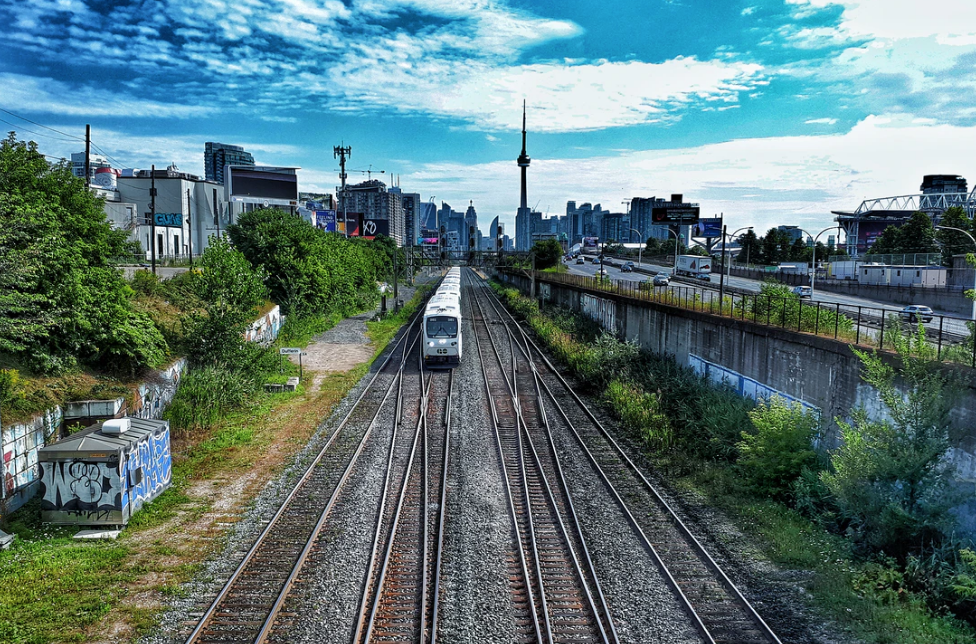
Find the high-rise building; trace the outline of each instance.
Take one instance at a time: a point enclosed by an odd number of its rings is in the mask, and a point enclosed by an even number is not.
[[[90,183],[94,177],[97,169],[104,168],[112,168],[111,164],[107,158],[101,155],[93,154],[89,154],[89,173],[88,182]],[[85,158],[85,152],[71,153],[71,171],[74,176],[84,178]]]
[[[338,211],[345,213],[361,213],[364,220],[384,220],[388,222],[388,234],[401,247],[404,243],[404,214],[400,192],[388,191],[386,184],[378,180],[368,180],[362,183],[353,185],[346,185],[345,191],[340,190],[338,194]]]
[[[245,151],[243,147],[213,142],[206,142],[204,156],[205,176],[206,180],[224,184],[224,178],[225,166],[230,165],[248,167],[255,167],[253,155]]]
[[[528,251],[531,246],[531,213],[527,203],[527,170],[530,164],[531,160],[526,151],[526,114],[525,101],[523,104],[522,150],[516,161],[521,170],[521,183],[520,206],[516,215],[516,235],[515,250],[520,251]]]
[[[421,236],[421,224],[419,216],[421,208],[421,202],[419,193],[401,193],[401,199],[403,210],[405,235],[404,246],[413,246],[417,244],[418,240]],[[391,192],[400,192],[400,188],[390,188]]]
[[[478,233],[477,214],[473,205],[473,201],[469,201],[469,205],[466,210],[464,218],[466,227],[465,232],[465,239],[467,239],[467,246],[469,250],[478,250],[479,240],[480,234]]]

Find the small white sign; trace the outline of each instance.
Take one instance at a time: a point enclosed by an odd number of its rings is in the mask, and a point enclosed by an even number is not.
[[[283,347],[279,349],[279,355],[302,355],[302,348],[295,348]]]

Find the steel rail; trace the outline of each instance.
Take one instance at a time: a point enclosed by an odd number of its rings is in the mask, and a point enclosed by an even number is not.
[[[225,583],[221,590],[200,618],[196,626],[185,641],[190,644],[196,641],[208,626],[221,603],[229,594],[234,585],[254,558],[273,530],[277,528],[288,507],[311,477],[316,467],[320,463],[327,452],[333,445],[363,401],[371,391],[376,381],[392,361],[398,350],[402,350],[402,354],[405,358],[407,351],[407,339],[413,331],[417,318],[416,314],[406,332],[400,338],[366,385],[334,431],[287,496],[282,502],[279,508],[245,555],[243,559]],[[401,358],[401,364],[390,385],[389,390],[398,381],[403,362]],[[415,339],[411,347],[418,341]]]
[[[472,326],[475,331],[475,345],[477,349],[490,411],[502,475],[502,480],[505,487],[507,501],[515,539],[515,547],[521,568],[528,600],[528,610],[531,615],[533,628],[537,642],[543,642],[542,626],[540,626],[538,611],[533,591],[533,584],[538,584],[541,593],[541,576],[538,569],[538,561],[533,562],[537,576],[535,581],[529,574],[529,567],[523,545],[523,539],[516,510],[507,467],[501,443],[498,414],[491,388],[481,344],[477,337],[479,328],[474,318],[472,309]],[[479,314],[484,322],[483,314],[479,303],[475,301],[478,306]],[[470,283],[466,288],[474,290]],[[547,630],[547,636],[551,637]]]
[[[517,428],[520,452],[527,449],[538,472],[539,485],[544,496],[543,504],[549,504],[568,556],[569,562],[582,590],[583,597],[603,642],[610,642],[611,638],[607,633],[609,627],[613,642],[617,641],[616,633],[609,610],[604,601],[601,605],[603,613],[597,606],[590,588],[590,583],[580,563],[575,544],[565,523],[560,508],[563,504],[558,500],[548,479],[543,462],[531,436],[529,425],[525,417],[525,411],[520,403],[517,407]],[[514,335],[506,328],[511,358],[512,379],[502,370],[507,387],[514,400],[519,399],[517,354],[513,347]],[[567,488],[563,490],[566,496],[568,515],[575,526],[580,548],[588,555],[582,531]],[[486,324],[486,330],[500,366],[503,362],[491,333]],[[590,568],[589,573],[599,590],[595,569]],[[523,467],[524,484],[528,487],[528,474]],[[530,499],[528,507],[530,517],[532,513],[532,503]],[[544,409],[540,406],[539,411],[544,417]],[[537,392],[537,403],[541,401]],[[557,459],[556,468],[560,468]],[[599,595],[603,600],[602,590]],[[521,442],[524,435],[525,443]]]
[[[361,641],[368,642],[372,634],[383,595],[384,582],[389,571],[389,566],[393,553],[396,537],[409,487],[411,477],[413,473],[414,461],[418,454],[417,448],[423,437],[422,429],[427,408],[427,396],[430,380],[423,388],[421,410],[411,444],[411,448],[399,493],[397,505],[394,511],[393,519],[380,570],[375,593],[369,612],[367,625]],[[358,637],[355,641],[360,641]]]
[[[549,453],[554,463],[554,469],[568,506],[568,510],[586,563],[586,569],[596,591],[602,611],[602,615],[598,613],[598,619],[602,620],[601,631],[605,639],[619,643],[619,637],[604,593],[587,545],[569,487],[566,481],[558,451],[554,442],[541,388],[545,386],[541,379],[533,361],[523,349],[521,344],[513,333],[509,325],[505,323],[505,329],[526,358],[533,383],[542,423],[543,434],[549,447]],[[530,428],[524,425],[532,452],[541,470],[543,470],[542,460],[531,437]],[[522,332],[523,342],[526,341]]]
[[[363,637],[363,629],[367,624],[366,620],[370,593],[376,579],[376,566],[378,562],[380,541],[384,534],[383,527],[386,522],[387,500],[390,494],[399,429],[402,421],[402,388],[401,390],[388,455],[380,504],[377,515],[376,523],[370,557],[359,605],[357,623],[353,638],[354,643],[360,642]],[[407,470],[412,461],[412,457],[407,463],[404,474],[404,482],[409,474]],[[377,594],[382,586],[377,583]],[[418,426],[420,413],[424,410],[420,409],[418,413]],[[422,372],[421,374],[421,387],[423,388]]]
[[[444,434],[443,461],[441,479],[441,490],[439,508],[434,587],[431,599],[432,603],[431,629],[430,638],[431,644],[436,644],[438,628],[440,600],[444,535],[447,516],[447,495],[450,448],[450,438],[454,385],[454,371],[451,369],[448,387],[448,394],[445,406],[444,417]]]
[[[558,380],[606,441],[610,444],[617,455],[636,476],[639,481],[665,511],[665,516],[679,531],[688,543],[696,552],[701,560],[716,576],[732,597],[750,616],[767,640],[775,644],[780,644],[780,640],[709,553],[649,480],[644,475],[576,393],[534,341],[527,335],[518,322],[505,307],[501,306],[513,324],[520,329],[527,342],[540,357],[551,373]],[[660,564],[669,576],[673,586],[682,595],[687,608],[693,612],[697,621],[701,623],[701,619],[670,573],[662,560]],[[595,459],[574,426],[577,439],[595,464]],[[705,632],[710,641],[714,641],[711,636],[706,628]],[[550,389],[550,395],[555,399]],[[571,424],[567,416],[567,423]]]

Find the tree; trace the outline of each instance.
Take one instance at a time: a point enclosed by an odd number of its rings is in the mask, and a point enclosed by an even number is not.
[[[756,263],[760,261],[762,253],[762,247],[759,239],[754,231],[750,229],[740,236],[738,238],[741,249],[737,256],[736,261],[743,264]]]
[[[185,319],[189,361],[193,367],[214,366],[235,368],[240,366],[247,352],[246,330],[257,316],[257,310],[266,300],[267,290],[263,282],[264,274],[254,269],[241,252],[232,248],[226,239],[214,237],[201,258],[201,271],[192,284],[196,293],[204,303],[204,310],[191,313]]]
[[[50,165],[32,142],[20,142],[12,134],[0,144],[0,351],[10,354],[39,372],[58,372],[83,364],[106,371],[133,375],[141,368],[160,364],[169,352],[165,340],[147,315],[133,311],[130,299],[133,293],[111,260],[126,253],[126,232],[113,229],[105,217],[102,201],[85,188],[83,180],[73,176],[65,163]]]
[[[532,246],[531,251],[535,257],[535,266],[537,270],[542,270],[556,266],[559,262],[562,252],[562,248],[557,240],[553,239],[546,239],[538,241]]]
[[[792,243],[789,249],[789,259],[793,261],[810,261],[812,257],[812,250],[807,244],[806,240],[801,236]]]
[[[871,549],[899,556],[944,537],[951,528],[953,518],[949,511],[955,503],[955,496],[951,491],[951,469],[945,458],[949,446],[950,414],[958,390],[934,361],[934,349],[925,340],[924,328],[920,325],[914,333],[894,335],[893,340],[900,362],[897,371],[877,355],[854,350],[863,364],[862,378],[876,389],[887,417],[873,420],[864,407],[855,411],[850,422],[840,422],[844,444],[831,454],[832,471],[821,473],[821,479],[835,497],[857,538]],[[903,384],[903,389],[896,386],[896,376]]]
[[[777,264],[784,260],[786,256],[784,252],[783,243],[780,232],[775,228],[770,228],[760,241],[762,248],[761,262],[768,265]]]
[[[376,281],[378,266],[384,267],[383,274],[389,274],[387,250],[393,240],[377,242],[358,238],[348,239],[334,233],[326,233],[300,218],[277,209],[262,209],[241,215],[237,224],[227,228],[230,239],[254,267],[262,269],[272,300],[281,306],[285,315],[316,316],[332,312],[347,313],[375,302],[377,295]]]
[[[763,495],[784,499],[788,496],[792,485],[805,469],[815,468],[817,455],[811,447],[820,423],[814,414],[805,412],[802,405],[785,403],[778,395],[768,400],[761,400],[757,406],[749,412],[749,417],[755,429],[755,433],[742,432],[742,441],[737,444],[739,454],[738,465],[744,472],[754,490]]]
[[[954,255],[967,254],[975,250],[972,240],[963,233],[955,230],[941,229],[936,232],[936,240],[941,244],[942,254],[942,264],[946,266],[952,266],[952,259]],[[939,225],[955,228],[972,233],[972,224],[961,207],[954,206],[946,210],[941,216]]]
[[[917,210],[906,222],[899,226],[887,226],[869,250],[867,254],[919,254],[939,252],[932,220],[926,213]]]

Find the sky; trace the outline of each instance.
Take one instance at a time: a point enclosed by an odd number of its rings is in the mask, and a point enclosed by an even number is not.
[[[972,0],[613,0],[159,0],[0,0],[5,45],[0,50],[0,126],[36,143],[54,159],[84,150],[84,124],[91,124],[93,144],[120,168],[176,165],[183,171],[203,175],[203,149],[207,140],[241,145],[265,165],[298,166],[301,191],[332,192],[339,181],[333,146],[350,145],[349,182],[395,175],[402,189],[463,211],[472,200],[483,231],[497,214],[511,236],[518,207],[522,104],[527,104],[529,170],[528,203],[545,214],[564,214],[568,199],[625,213],[628,198],[680,194],[701,206],[702,216],[723,214],[730,229],[795,224],[815,234],[833,224],[832,210],[855,208],[866,198],[917,193],[924,174],[960,174],[976,185],[976,5]]]

